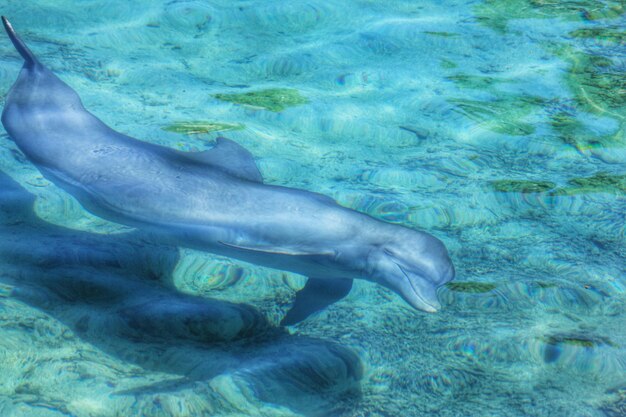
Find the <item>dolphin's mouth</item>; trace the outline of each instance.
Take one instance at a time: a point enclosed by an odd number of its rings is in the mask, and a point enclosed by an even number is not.
[[[411,290],[411,294],[407,294],[404,290],[402,294],[406,301],[415,308],[426,312],[433,313],[437,312],[441,307],[434,289],[431,289],[432,294],[427,299],[423,294],[413,283],[409,275],[402,266],[396,263],[399,269],[401,270],[409,284]]]

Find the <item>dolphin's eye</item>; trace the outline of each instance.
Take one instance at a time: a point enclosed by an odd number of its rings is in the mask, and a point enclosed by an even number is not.
[[[397,254],[396,254],[391,250],[387,248],[383,248],[383,252],[387,255],[391,256],[392,257],[397,258]]]

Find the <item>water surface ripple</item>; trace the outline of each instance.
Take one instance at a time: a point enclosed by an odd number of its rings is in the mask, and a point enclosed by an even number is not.
[[[44,179],[1,130],[0,156],[0,416],[218,416],[624,416],[626,410],[626,18],[622,0],[543,1],[531,0],[422,1],[206,1],[2,0],[2,10],[45,64],[79,92],[86,107],[115,129],[147,141],[187,151],[207,149],[221,133],[252,151],[267,183],[307,189],[331,196],[342,204],[388,221],[426,230],[446,242],[457,269],[457,280],[439,291],[443,309],[432,316],[412,311],[397,296],[378,286],[359,281],[347,298],[289,330],[276,328],[304,278],[182,248],[178,250],[156,245],[140,232],[102,220],[86,212],[74,199]],[[0,94],[5,95],[22,65],[8,39],[0,35]],[[291,89],[288,105],[238,103],[233,95],[270,89]]]

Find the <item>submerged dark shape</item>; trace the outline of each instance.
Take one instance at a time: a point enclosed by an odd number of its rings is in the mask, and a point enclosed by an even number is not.
[[[13,287],[10,296],[46,310],[53,305],[76,304],[98,316],[111,318],[107,325],[111,330],[106,334],[117,333],[144,338],[193,340],[205,343],[230,341],[264,333],[271,328],[263,316],[252,307],[216,300],[211,300],[177,292],[169,281],[179,257],[175,248],[151,243],[145,233],[133,233],[110,235],[95,234],[68,229],[44,222],[33,213],[32,206],[34,198],[0,171],[0,257],[3,273],[0,279]],[[105,323],[99,319],[101,327]]]
[[[171,274],[178,260],[176,248],[151,243],[145,234],[136,232],[124,234],[102,235],[68,229],[45,222],[35,215],[32,208],[35,199],[5,174],[0,171],[0,283],[12,288],[3,296],[19,300],[40,310],[69,326],[80,338],[107,353],[138,365],[143,369],[171,374],[177,379],[117,392],[118,395],[148,396],[187,388],[197,382],[209,382],[218,376],[226,376],[245,389],[251,389],[259,400],[287,406],[305,415],[318,416],[334,415],[340,398],[358,398],[362,367],[359,357],[351,350],[332,342],[291,335],[282,329],[273,327],[254,307],[179,293],[171,284]]]
[[[557,333],[555,334],[547,335],[542,338],[541,339],[544,344],[544,361],[548,363],[556,362],[561,356],[565,349],[569,347],[578,348],[582,348],[586,350],[596,349],[604,346],[617,347],[610,339],[605,337],[586,334],[575,333],[569,334]]]
[[[291,324],[301,320],[347,294],[350,287],[345,281],[356,278],[369,280],[390,288],[401,296],[414,308],[433,313],[440,307],[435,290],[454,278],[454,269],[443,243],[429,234],[381,221],[339,205],[329,197],[307,191],[264,184],[253,157],[246,149],[225,138],[219,138],[214,148],[205,152],[187,153],[140,141],[112,130],[84,108],[77,93],[40,63],[16,35],[8,21],[3,19],[6,30],[25,62],[16,82],[8,94],[2,117],[3,125],[22,152],[35,164],[44,176],[76,197],[87,210],[106,219],[139,228],[163,242],[211,252],[269,267],[298,273],[312,278],[295,301],[294,313],[287,322]],[[310,298],[332,293],[332,297]]]

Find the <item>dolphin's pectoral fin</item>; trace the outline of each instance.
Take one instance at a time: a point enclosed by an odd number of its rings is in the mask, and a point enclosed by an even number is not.
[[[251,181],[262,183],[263,179],[251,153],[243,147],[230,139],[218,137],[215,146],[210,150],[199,152],[177,152],[177,154],[198,164],[203,164],[218,168],[227,173],[234,176]]]
[[[326,252],[310,253],[312,252],[300,251],[286,247],[281,247],[264,245],[242,244],[236,244],[219,241],[219,243],[225,246],[236,249],[262,253],[279,255],[300,256],[334,256],[335,252],[330,251]]]
[[[293,305],[281,322],[282,326],[294,325],[304,320],[312,314],[322,310],[328,306],[348,295],[352,287],[353,279],[331,279],[309,278],[304,287],[296,293],[295,301]]]

